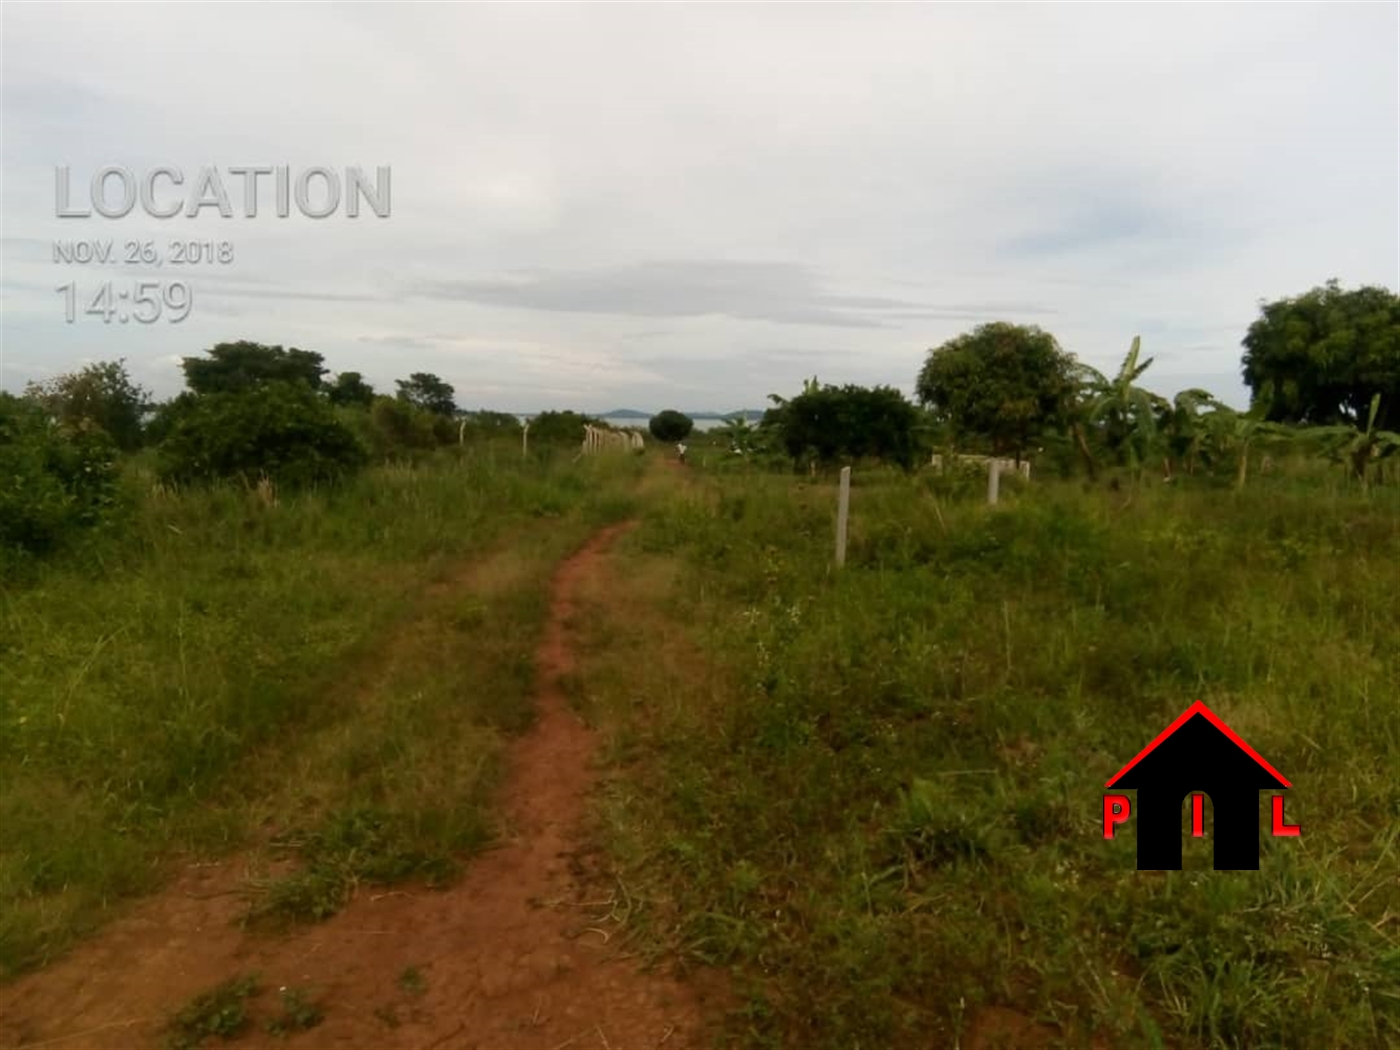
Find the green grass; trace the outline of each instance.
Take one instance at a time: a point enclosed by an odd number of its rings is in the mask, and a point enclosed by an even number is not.
[[[121,901],[159,887],[180,860],[251,846],[294,864],[294,874],[258,887],[256,917],[319,918],[337,909],[360,882],[451,878],[459,857],[484,844],[491,832],[489,797],[503,740],[529,725],[533,652],[552,566],[599,525],[629,513],[640,463],[603,457],[583,464],[467,447],[418,465],[375,468],[343,488],[283,496],[270,508],[236,486],[162,494],[136,468],[131,472],[135,509],[125,528],[7,582],[0,594],[0,909],[0,978],[45,963],[111,916]]]
[[[847,568],[832,570],[835,486],[771,475],[699,472],[662,501],[626,543],[625,580],[596,603],[597,624],[579,688],[612,727],[609,754],[619,768],[605,813],[622,874],[652,906],[636,920],[655,946],[672,944],[697,961],[732,967],[742,999],[729,1033],[738,1045],[852,1047],[965,1043],[988,1007],[1011,1009],[1072,1045],[1257,1047],[1400,1045],[1400,711],[1394,700],[1400,667],[1400,495],[1393,487],[1364,494],[1331,476],[1258,478],[1241,494],[1199,483],[1088,491],[1078,483],[1003,484],[1003,505],[986,508],[983,486],[857,470]],[[1183,872],[1138,873],[1132,831],[1106,843],[1100,830],[1103,783],[1186,707],[1199,698],[1292,780],[1288,817],[1304,826],[1302,839],[1264,839],[1260,872],[1213,872],[1208,840],[1187,840]]]
[[[140,477],[130,525],[6,584],[0,608],[0,975],[42,964],[169,876],[182,860],[244,848],[280,874],[250,884],[249,918],[275,924],[331,915],[365,883],[448,881],[493,832],[490,800],[504,743],[529,725],[533,659],[552,567],[598,525],[640,512],[643,526],[620,541],[611,576],[580,597],[583,659],[566,684],[570,704],[604,730],[612,773],[599,814],[627,897],[628,948],[729,968],[738,996],[727,1037],[742,1046],[963,1046],[987,1036],[989,1018],[1020,1017],[1023,1042],[1155,1047],[1400,1046],[1400,604],[1400,493],[1287,464],[1238,492],[1208,479],[1090,488],[1076,481],[1002,479],[1002,506],[984,506],[985,478],[855,470],[847,567],[832,567],[835,485],[695,455],[684,472],[625,458],[574,463],[471,448],[411,467],[380,467],[342,489],[286,497],[274,508],[233,487],[159,496]],[[1287,809],[1302,838],[1264,841],[1260,872],[1213,872],[1209,840],[1187,840],[1182,872],[1136,872],[1133,824],[1110,843],[1101,834],[1102,783],[1194,700],[1203,700],[1293,782]],[[175,1034],[191,1045],[249,1022],[234,984],[191,1005]],[[284,1034],[310,1023],[320,1008],[301,991],[270,1023]],[[421,972],[400,975],[405,995],[422,991]],[[375,1012],[386,1027],[402,1023],[392,1004]]]

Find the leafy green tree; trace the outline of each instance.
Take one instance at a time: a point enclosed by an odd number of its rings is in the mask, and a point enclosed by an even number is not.
[[[142,441],[142,419],[149,406],[150,392],[133,382],[125,366],[125,359],[91,364],[76,372],[64,374],[43,383],[30,383],[25,395],[39,404],[57,420],[70,426],[85,422],[104,430],[121,450],[130,451],[139,447]]]
[[[327,387],[327,394],[331,403],[343,406],[357,405],[367,407],[374,401],[375,393],[372,387],[363,380],[362,374],[356,371],[348,371],[337,374],[334,382]]]
[[[456,413],[453,387],[434,374],[417,372],[410,375],[409,379],[396,381],[399,399],[422,409],[440,415],[450,417]]]
[[[149,445],[159,445],[169,434],[178,418],[199,402],[199,396],[186,389],[174,397],[152,407],[150,417],[144,428],[144,438]]]
[[[32,554],[43,554],[55,548],[70,534],[108,521],[117,505],[119,466],[116,445],[106,430],[81,417],[71,422],[55,421],[47,408],[33,399],[19,397],[0,391],[0,565],[17,549]]]
[[[1373,399],[1378,393],[1383,400],[1375,424],[1380,430],[1400,429],[1400,295],[1375,285],[1344,291],[1335,279],[1300,296],[1261,304],[1261,316],[1251,325],[1243,341],[1243,379],[1257,398],[1266,383],[1273,387],[1269,421],[1316,425],[1363,424]]]
[[[916,445],[915,428],[920,422],[918,409],[897,390],[886,386],[868,388],[852,385],[838,387],[827,385],[792,398],[783,405],[780,427],[784,447],[795,462],[804,456],[812,456],[825,466],[843,458],[873,457],[895,463],[907,470],[913,467]]]
[[[651,418],[648,425],[649,432],[660,442],[671,443],[683,441],[692,432],[694,425],[692,419],[679,411],[668,409],[660,412]]]
[[[160,475],[174,481],[201,481],[219,478],[242,478],[247,484],[264,474],[280,484],[295,485],[334,480],[362,466],[366,459],[366,450],[336,414],[336,409],[304,382],[271,382],[260,385],[255,397],[247,393],[221,392],[200,396],[179,413],[160,449]]]
[[[1075,391],[1073,356],[1062,350],[1053,336],[1037,327],[998,322],[983,325],[930,351],[916,381],[917,399],[931,410],[935,420],[949,425],[958,439],[979,435],[989,438],[997,455],[1014,454],[1018,460],[1036,437],[1048,428],[1057,428],[1067,422]]]
[[[188,389],[196,394],[235,393],[255,389],[274,382],[300,382],[315,390],[320,390],[326,371],[321,353],[265,345],[247,341],[218,344],[208,351],[208,357],[188,357],[181,359]]]

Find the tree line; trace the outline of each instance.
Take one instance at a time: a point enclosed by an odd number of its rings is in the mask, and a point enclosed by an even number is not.
[[[1243,338],[1242,373],[1252,398],[1248,411],[1233,410],[1202,389],[1183,390],[1168,400],[1139,383],[1152,362],[1136,338],[1112,377],[1079,361],[1042,328],[998,322],[981,325],[928,351],[915,382],[914,402],[892,386],[824,385],[814,377],[792,398],[770,395],[771,407],[757,427],[737,419],[716,432],[739,455],[788,459],[794,468],[876,458],[910,470],[934,447],[1025,457],[1049,445],[1068,451],[1091,478],[1113,465],[1138,473],[1159,462],[1167,475],[1229,469],[1243,485],[1252,449],[1279,441],[1338,458],[1360,480],[1400,447],[1400,295],[1375,286],[1346,291],[1332,281],[1297,297],[1265,303]],[[102,523],[119,500],[120,455],[149,448],[158,477],[175,485],[225,478],[270,479],[283,486],[332,482],[377,457],[413,455],[468,439],[519,434],[520,421],[506,412],[460,410],[453,386],[432,373],[416,372],[396,381],[393,396],[379,393],[356,371],[332,373],[319,352],[242,341],[221,344],[181,362],[186,390],[161,405],[132,380],[123,361],[97,363],[43,383],[31,383],[21,397],[0,392],[0,549],[43,552],[70,530]],[[545,412],[530,421],[531,447],[581,442],[585,424],[606,425],[579,412]],[[683,441],[693,422],[668,409],[651,418],[649,429],[661,441]]]
[[[415,372],[396,382],[393,396],[377,393],[358,371],[331,374],[321,353],[239,340],[218,344],[201,355],[182,358],[185,390],[161,404],[131,378],[124,361],[99,362],[45,382],[30,383],[21,397],[0,392],[0,564],[17,555],[45,554],[77,531],[112,523],[122,498],[122,456],[142,453],[162,483],[177,485],[232,479],[252,485],[264,478],[288,487],[335,482],[377,458],[412,458],[441,447],[498,436],[519,436],[521,423],[513,414],[458,408],[454,387],[433,373]],[[582,440],[585,423],[602,424],[577,412],[546,412],[531,420],[530,443],[543,449]]]
[[[1153,362],[1135,337],[1118,370],[1110,376],[1078,360],[1041,327],[995,322],[979,326],[928,351],[915,382],[915,403],[891,387],[830,386],[810,379],[796,397],[769,396],[774,405],[757,428],[732,423],[723,434],[734,452],[776,454],[824,466],[872,456],[910,469],[917,457],[941,446],[1021,459],[1049,444],[1069,448],[1091,478],[1110,465],[1136,473],[1159,464],[1167,476],[1229,467],[1242,485],[1251,451],[1263,444],[1285,444],[1331,456],[1364,481],[1375,464],[1400,449],[1400,295],[1375,286],[1346,291],[1335,280],[1299,296],[1264,304],[1243,338],[1242,372],[1252,400],[1247,411],[1234,410],[1203,389],[1187,389],[1168,399],[1141,386],[1141,379]]]

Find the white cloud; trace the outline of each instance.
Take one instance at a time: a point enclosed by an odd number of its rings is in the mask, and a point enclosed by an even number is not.
[[[360,370],[382,387],[412,370],[434,370],[458,386],[464,403],[496,399],[504,409],[753,405],[809,376],[910,387],[926,349],[985,319],[1040,323],[1093,365],[1112,367],[1139,331],[1165,387],[1179,374],[1240,402],[1239,341],[1262,299],[1297,293],[1331,278],[1397,287],[1397,8],[1379,4],[1177,5],[480,5],[75,5],[7,3],[4,28],[4,311],[0,383],[11,389],[94,356],[127,356],[163,395],[181,383],[172,359],[242,337],[320,350],[334,370]],[[394,202],[391,219],[57,220],[52,167],[71,164],[76,184],[97,166],[392,165]],[[51,262],[52,240],[77,236],[168,240],[174,236],[232,241],[236,263],[184,273],[197,295],[191,318],[179,325],[64,324],[56,284],[136,279],[135,268],[86,273]]]

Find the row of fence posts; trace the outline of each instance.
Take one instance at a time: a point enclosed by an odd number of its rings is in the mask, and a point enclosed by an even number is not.
[[[842,467],[840,474],[836,531],[836,546],[835,557],[837,568],[841,567],[845,564],[848,531],[849,513],[851,467]],[[990,506],[998,503],[999,489],[1000,464],[995,458],[989,461],[987,498]]]

